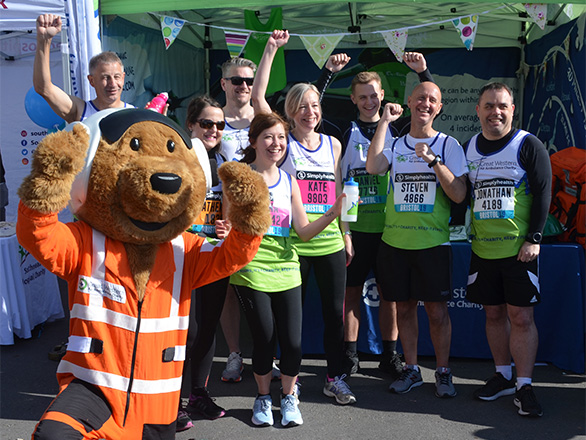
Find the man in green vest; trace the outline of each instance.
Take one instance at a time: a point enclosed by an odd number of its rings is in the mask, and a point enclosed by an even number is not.
[[[542,142],[533,135],[512,126],[515,106],[511,89],[503,83],[489,83],[481,89],[476,110],[483,131],[470,139],[466,146],[466,155],[469,171],[468,176],[472,186],[471,221],[472,255],[467,295],[468,300],[483,305],[486,315],[486,334],[496,367],[495,375],[474,393],[475,398],[486,401],[492,401],[502,396],[515,394],[514,401],[521,416],[539,417],[544,413],[532,390],[532,374],[538,346],[538,336],[532,308],[540,302],[538,263],[542,233],[547,217],[551,195],[551,169],[548,152]],[[517,376],[516,383],[512,373],[511,357],[515,363]]]

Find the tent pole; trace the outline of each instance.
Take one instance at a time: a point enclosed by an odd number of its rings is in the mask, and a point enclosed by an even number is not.
[[[205,55],[204,68],[204,75],[205,91],[206,95],[210,96],[210,79],[211,75],[210,68],[210,51],[212,44],[210,40],[210,27],[206,25],[205,29],[204,46]]]
[[[67,34],[67,27],[62,25],[61,38],[61,51],[63,79],[63,89],[68,95],[72,95],[71,75],[71,71],[69,63],[69,42]]]
[[[519,89],[519,95],[517,99],[518,106],[515,107],[519,109],[519,128],[523,128],[523,109],[524,105],[525,85],[525,68],[526,64],[525,57],[526,39],[521,39],[521,48],[519,64],[519,68],[517,69],[517,73]],[[524,27],[525,22],[523,22],[522,31],[524,31]]]

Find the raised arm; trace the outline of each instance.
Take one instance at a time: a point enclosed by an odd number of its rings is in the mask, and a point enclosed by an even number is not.
[[[37,35],[37,45],[33,70],[33,83],[35,91],[41,95],[55,112],[59,116],[68,122],[79,121],[85,104],[80,98],[70,95],[52,83],[50,67],[50,50],[53,37],[61,32],[62,26],[61,17],[53,14],[42,14],[37,19],[36,25]]]
[[[404,52],[403,59],[405,64],[418,74],[420,82],[429,81],[434,82],[433,78],[427,67],[426,59],[425,59],[424,55],[418,52]]]
[[[316,87],[319,92],[319,99],[321,103],[325,91],[331,82],[335,74],[341,70],[347,65],[351,58],[345,53],[340,53],[338,54],[330,55],[316,83]]]
[[[389,124],[398,118],[402,113],[402,108],[399,104],[391,103],[387,103],[384,108],[381,118],[378,123],[377,129],[371,142],[368,152],[366,164],[366,169],[369,174],[378,175],[386,173],[390,164],[383,152]]]
[[[254,84],[251,95],[252,103],[256,115],[260,113],[270,113],[272,110],[266,100],[266,92],[270,78],[271,68],[273,61],[278,49],[286,44],[289,39],[289,34],[287,30],[274,30],[272,34],[269,38],[266,45],[255,76]]]

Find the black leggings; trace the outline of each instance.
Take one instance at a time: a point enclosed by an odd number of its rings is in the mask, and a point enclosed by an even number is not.
[[[281,351],[279,366],[282,374],[289,376],[298,376],[302,357],[301,343],[302,335],[302,311],[301,290],[300,286],[286,291],[268,293],[262,292],[243,286],[234,286],[247,319],[253,340],[253,350],[252,359],[253,371],[258,375],[266,375],[272,370],[273,354],[278,340]]]
[[[345,372],[343,363],[344,357],[344,306],[346,275],[346,262],[345,249],[329,255],[312,257],[308,256],[299,256],[302,280],[303,296],[305,298],[309,274],[312,267],[317,284],[319,289],[324,323],[324,331],[323,342],[327,363],[328,377],[333,378],[341,375]]]
[[[215,352],[216,342],[215,336],[218,323],[221,315],[225,300],[229,278],[228,277],[201,287],[192,292],[192,297],[189,328],[187,342],[187,353],[191,360],[190,364],[191,376],[191,389],[200,388],[206,386],[211,369]]]

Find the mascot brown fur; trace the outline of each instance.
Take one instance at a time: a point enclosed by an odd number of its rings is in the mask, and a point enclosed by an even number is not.
[[[174,438],[174,425],[179,397],[186,333],[191,289],[232,274],[251,260],[270,224],[268,189],[261,176],[246,165],[233,162],[223,164],[219,170],[233,228],[224,242],[217,244],[184,232],[201,211],[206,193],[205,177],[186,133],[169,119],[152,111],[133,109],[94,114],[95,121],[74,124],[70,130],[47,135],[35,151],[31,172],[19,189],[20,202],[17,229],[19,242],[50,270],[68,281],[71,313],[69,348],[57,371],[62,392],[38,425],[35,436],[42,438],[64,433],[58,429],[81,429],[70,420],[84,420],[84,408],[70,409],[67,393],[94,407],[96,395],[106,410],[91,428],[102,438]],[[80,222],[65,224],[58,222],[56,214],[66,206],[80,189],[81,196],[74,210]],[[104,235],[104,256],[101,260],[96,250],[99,236],[95,231]],[[96,260],[106,266],[102,278],[95,275]],[[181,280],[176,275],[178,261],[184,261]],[[85,170],[87,182],[78,183]],[[162,380],[170,383],[156,391]],[[148,435],[152,426],[158,434]],[[178,237],[183,243],[177,248]]]

